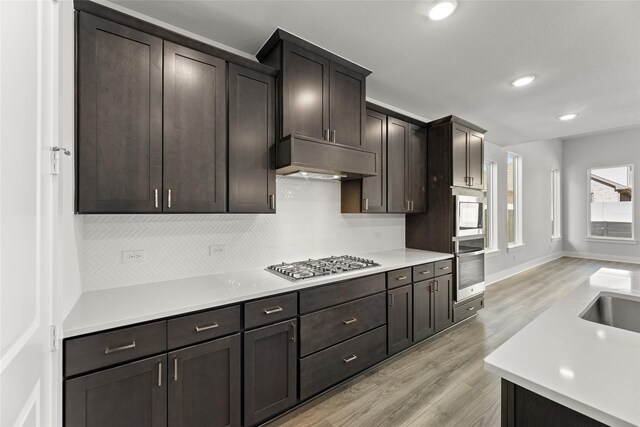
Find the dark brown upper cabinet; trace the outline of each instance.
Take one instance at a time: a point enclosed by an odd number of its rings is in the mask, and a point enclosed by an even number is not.
[[[452,155],[451,159],[452,167],[452,186],[480,189],[483,189],[483,177],[482,172],[483,164],[484,130],[477,130],[465,125],[455,122],[451,122],[451,145]]]
[[[80,14],[78,27],[77,94],[78,139],[77,144],[77,209],[79,213],[162,212],[162,39],[101,18],[86,14]]]
[[[377,156],[376,170],[378,175],[357,180],[341,181],[341,213],[360,213],[387,212],[387,174],[386,170],[387,158],[387,115],[368,109],[366,111],[364,148],[376,152]]]
[[[387,157],[388,191],[388,212],[401,213],[417,213],[426,212],[427,156],[426,131],[424,127],[418,126],[389,116],[388,121]]]
[[[281,109],[282,113],[280,138],[295,134],[351,146],[362,147],[364,137],[366,98],[366,77],[371,71],[278,28],[256,56],[258,60],[281,70]]]
[[[226,125],[226,63],[221,59],[168,42],[164,43],[164,95],[163,210],[167,212],[225,212],[227,130]]]
[[[229,212],[250,213],[275,213],[275,89],[276,81],[273,77],[232,64],[229,64],[229,97],[228,101],[229,111]]]

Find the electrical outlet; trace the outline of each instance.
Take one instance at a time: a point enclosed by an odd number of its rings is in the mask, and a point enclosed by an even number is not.
[[[225,252],[225,245],[221,244],[218,244],[214,245],[210,245],[209,248],[209,256],[219,255],[220,254],[224,252]]]
[[[125,264],[140,263],[144,262],[144,250],[132,250],[128,251],[123,251],[122,254],[122,263]]]

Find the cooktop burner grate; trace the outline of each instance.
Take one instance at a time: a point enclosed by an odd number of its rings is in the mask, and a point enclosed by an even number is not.
[[[304,279],[335,274],[378,266],[373,260],[346,255],[334,256],[318,259],[311,259],[304,261],[278,264],[267,267],[266,270],[286,278],[293,281],[303,280]]]

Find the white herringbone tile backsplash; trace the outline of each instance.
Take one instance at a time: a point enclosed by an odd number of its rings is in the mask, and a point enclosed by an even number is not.
[[[404,214],[340,214],[340,184],[336,182],[324,182],[277,176],[277,214],[102,215],[84,216],[82,272],[83,291],[87,291],[261,267],[285,261],[294,261],[306,258],[404,248]],[[144,262],[135,264],[122,264],[122,251],[144,249]],[[224,251],[210,254],[210,245],[224,245]]]

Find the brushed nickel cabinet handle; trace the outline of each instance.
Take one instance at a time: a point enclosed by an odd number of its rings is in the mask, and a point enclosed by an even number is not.
[[[471,311],[475,310],[475,307],[471,307],[467,308],[467,311]]]
[[[269,208],[273,210],[274,208],[275,210],[275,196],[274,194],[270,194],[269,197]]]
[[[219,325],[217,322],[213,323],[214,324],[203,326],[196,326],[195,329],[196,332],[200,332],[212,329],[219,327]]]
[[[158,386],[161,387],[162,385],[162,362],[159,362],[158,365]]]
[[[291,328],[291,333],[290,340],[293,342],[297,341],[296,340],[296,324],[294,323],[292,323],[290,324]]]
[[[440,267],[440,270],[449,270],[450,267],[448,266],[444,266],[446,267]]]
[[[410,211],[410,202],[411,201],[407,200],[407,209],[405,210]]]
[[[398,281],[406,280],[407,278],[407,276],[400,276],[394,279]]]
[[[430,270],[426,270],[421,272],[418,274],[424,275],[431,274],[431,271]]]
[[[470,177],[470,182],[471,180],[470,186],[473,186],[474,184],[474,177]]]
[[[435,287],[435,291],[439,291],[439,284],[438,280],[435,280],[434,283]]]
[[[393,306],[394,304],[394,294],[389,294],[388,297],[388,304],[389,306]]]
[[[364,198],[363,200],[364,204],[364,210],[367,211],[368,211],[369,207],[369,202],[368,198]]]
[[[171,208],[172,202],[171,204],[172,200],[172,190],[170,189],[168,189],[168,208]]]
[[[411,203],[410,207],[411,206],[410,210],[413,211],[414,209],[414,202],[413,200],[409,202]]]
[[[357,356],[355,355],[353,355],[349,357],[342,360],[346,363],[349,363],[356,360],[357,358]]]
[[[173,377],[174,381],[178,381],[178,358],[174,358],[174,375]]]
[[[273,314],[275,313],[282,312],[283,310],[283,308],[279,306],[276,307],[268,309],[264,309],[264,314],[267,315]]]
[[[159,201],[158,194],[158,189],[155,189],[155,208],[158,208],[158,199]]]
[[[357,321],[357,318],[353,317],[355,318],[353,318],[346,320],[343,321],[344,324],[347,325],[354,323]]]
[[[331,135],[330,140],[331,142],[335,143],[336,141],[336,130],[331,130],[330,135]]]
[[[133,341],[131,343],[118,347],[113,348],[109,347],[105,348],[104,354],[109,354],[121,351],[135,348],[137,342]]]
[[[323,132],[323,138],[325,141],[329,141],[330,139],[330,129],[324,129]]]

